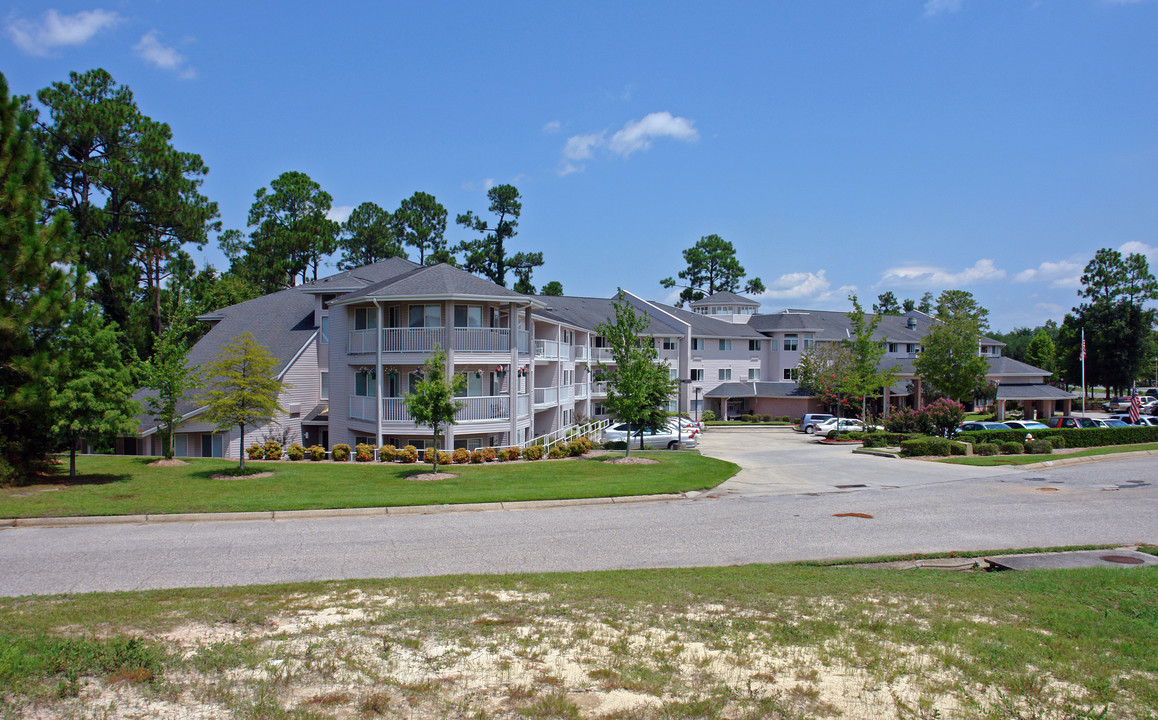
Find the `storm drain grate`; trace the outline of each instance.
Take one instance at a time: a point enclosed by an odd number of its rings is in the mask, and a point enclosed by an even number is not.
[[[1114,563],[1128,565],[1139,565],[1145,562],[1140,558],[1128,556],[1111,554],[1099,556],[1101,560]]]

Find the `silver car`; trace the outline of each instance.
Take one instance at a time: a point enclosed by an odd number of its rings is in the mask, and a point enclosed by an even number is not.
[[[687,432],[678,433],[676,425],[672,424],[658,431],[634,429],[631,435],[631,448],[639,448],[641,436],[645,448],[659,448],[676,449],[681,447],[686,448],[695,448],[698,444],[697,438]],[[624,442],[628,437],[628,426],[625,422],[607,427],[603,432],[603,442]]]

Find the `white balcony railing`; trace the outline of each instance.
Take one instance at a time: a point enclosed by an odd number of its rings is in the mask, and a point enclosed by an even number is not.
[[[388,423],[411,423],[413,420],[400,397],[389,397],[383,399],[383,422]]]
[[[453,328],[453,347],[456,352],[479,353],[504,353],[510,351],[510,331],[506,328]]]
[[[559,402],[571,402],[573,399],[573,388],[570,384],[559,388]]]
[[[541,339],[534,339],[534,355],[536,359],[553,360],[559,359],[559,343],[556,341]]]
[[[454,399],[458,402],[464,403],[465,407],[458,411],[456,418],[457,422],[490,421],[509,419],[510,415],[510,399],[508,395],[491,396],[459,397]]]
[[[574,385],[574,397],[577,399],[586,399],[588,396],[588,388],[587,384],[583,383],[578,383]]]
[[[594,348],[592,351],[592,360],[599,362],[612,362],[613,359],[609,348]]]
[[[604,382],[593,382],[591,385],[591,397],[605,397],[607,394],[607,389],[608,383]]]
[[[525,330],[517,330],[517,337],[518,353],[522,355],[529,355],[530,339],[529,332]]]
[[[349,409],[349,417],[352,419],[376,421],[375,405],[376,401],[376,397],[354,396],[350,396]]]
[[[576,361],[585,361],[589,358],[587,345],[577,345],[573,347],[573,359]]]
[[[519,394],[517,397],[517,410],[518,416],[523,417],[527,416],[529,413],[529,395],[525,394]]]
[[[441,327],[431,327],[427,328],[387,328],[383,330],[383,353],[414,353],[423,354],[431,352],[437,344],[446,347],[445,336],[445,329]]]
[[[370,329],[349,331],[348,354],[369,354],[376,353],[376,348],[375,329]]]
[[[535,407],[557,405],[559,396],[557,387],[547,387],[545,388],[534,388],[534,403]]]

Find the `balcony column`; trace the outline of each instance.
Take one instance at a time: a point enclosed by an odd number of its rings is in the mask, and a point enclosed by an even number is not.
[[[508,305],[510,371],[508,375],[508,391],[510,407],[510,429],[509,433],[510,445],[521,445],[521,439],[517,435],[518,413],[518,385],[517,314],[517,305],[511,301]]]
[[[442,302],[443,347],[446,353],[446,372],[448,380],[453,378],[456,371],[455,348],[455,333],[453,329],[454,313],[454,305],[450,300]],[[449,451],[453,450],[455,425],[448,423],[445,427],[444,434],[444,448],[436,448],[436,451],[444,449]]]
[[[375,299],[374,303],[376,310],[376,326],[375,330],[376,344],[375,383],[376,391],[375,406],[376,430],[375,437],[374,460],[378,461],[378,449],[383,443],[383,391],[382,362],[384,331],[383,320],[384,314],[381,302]]]
[[[529,407],[529,414],[530,434],[533,439],[536,433],[535,424],[534,399],[533,395],[535,384],[535,375],[536,369],[534,343],[534,325],[531,313],[531,307],[528,305],[524,312],[524,319],[525,329],[528,334],[529,351],[528,374],[524,377],[529,397],[528,403]]]

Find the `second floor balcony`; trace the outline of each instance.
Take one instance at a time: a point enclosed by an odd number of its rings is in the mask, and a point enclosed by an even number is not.
[[[456,414],[456,421],[460,423],[504,421],[510,419],[510,395],[498,395],[496,396],[462,396],[455,399],[464,405]],[[382,423],[387,424],[413,424],[414,421],[401,397],[388,397],[382,399]],[[349,415],[351,419],[376,422],[376,397],[350,396]],[[518,411],[521,417],[527,415],[529,411],[527,400],[528,395],[518,395]]]
[[[383,354],[429,354],[437,346],[453,350],[457,353],[498,354],[510,353],[511,347],[511,331],[506,328],[463,328],[426,327],[422,328],[386,328],[381,331]],[[354,330],[349,332],[348,355],[377,354],[377,330],[372,329]]]

